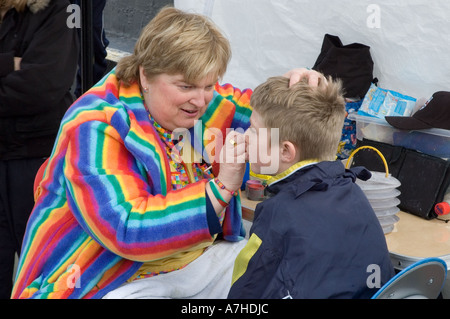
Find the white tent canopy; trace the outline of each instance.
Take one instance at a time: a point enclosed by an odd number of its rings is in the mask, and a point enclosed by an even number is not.
[[[326,33],[338,36],[345,45],[356,42],[370,46],[374,65],[374,77],[378,78],[380,87],[396,91],[417,98],[427,98],[437,91],[450,91],[450,63],[449,59],[450,45],[450,0],[384,0],[372,1],[341,0],[337,1],[325,0],[174,0],[175,6],[182,10],[201,13],[210,16],[232,43],[233,57],[223,81],[228,82],[242,89],[255,87],[269,76],[280,75],[294,67],[312,67],[320,52],[323,38]]]

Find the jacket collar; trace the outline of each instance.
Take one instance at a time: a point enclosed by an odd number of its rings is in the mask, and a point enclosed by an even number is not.
[[[268,186],[270,186],[287,178],[299,170],[303,168],[317,163],[319,161],[315,160],[304,160],[306,161],[301,161],[295,164],[285,171],[279,174],[272,177],[268,180]]]
[[[371,176],[370,171],[363,167],[355,167],[347,170],[339,159],[335,161],[331,161],[315,162],[311,161],[305,162],[299,162],[286,171],[270,180],[266,190],[268,194],[273,196],[289,185],[291,185],[291,189],[295,194],[296,197],[309,190],[325,190],[339,178],[345,179],[349,182],[355,182],[357,178],[364,180],[368,180]]]

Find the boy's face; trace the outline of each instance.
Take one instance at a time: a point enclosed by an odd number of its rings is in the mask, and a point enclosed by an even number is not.
[[[252,171],[257,174],[271,175],[275,175],[281,172],[280,164],[279,135],[279,128],[274,128],[268,129],[264,123],[263,119],[257,111],[253,110],[250,120],[251,127],[246,132],[246,134],[249,138],[248,151],[251,168]]]

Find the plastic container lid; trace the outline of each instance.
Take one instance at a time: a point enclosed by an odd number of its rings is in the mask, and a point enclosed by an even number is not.
[[[374,210],[379,209],[385,209],[398,206],[401,202],[398,198],[388,198],[390,199],[380,200],[374,200],[376,201],[369,200],[369,201],[371,205]]]
[[[386,177],[386,173],[378,172],[371,172],[372,176],[369,180],[365,181],[358,179],[357,178],[356,183],[360,186],[363,191],[382,190],[394,189],[399,187],[401,184],[401,182],[390,174],[389,177]]]
[[[379,221],[382,227],[390,225],[392,225],[398,222],[400,218],[398,216],[394,215],[392,216],[385,217],[381,218],[378,218]]]
[[[398,214],[400,211],[401,210],[397,207],[391,207],[389,208],[384,209],[382,208],[378,209],[374,209],[375,213],[378,218],[381,218],[390,216]]]
[[[387,234],[393,231],[395,226],[393,225],[395,224],[393,224],[386,226],[382,226],[383,232],[385,234]]]
[[[369,190],[365,191],[364,192],[366,196],[369,200],[381,200],[391,198],[395,198],[399,196],[400,196],[401,192],[399,190],[394,188],[394,189]]]

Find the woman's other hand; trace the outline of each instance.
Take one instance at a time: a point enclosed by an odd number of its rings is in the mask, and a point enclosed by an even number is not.
[[[325,77],[320,73],[316,71],[307,69],[308,68],[296,68],[289,71],[286,74],[282,75],[290,79],[290,86],[291,86],[297,83],[303,79],[306,78],[308,79],[308,83],[313,87],[317,87],[319,85],[320,81],[325,81],[326,84],[328,82],[327,81]]]
[[[22,58],[20,57],[14,57],[14,71],[19,71],[21,68],[21,64]]]

